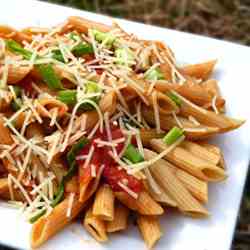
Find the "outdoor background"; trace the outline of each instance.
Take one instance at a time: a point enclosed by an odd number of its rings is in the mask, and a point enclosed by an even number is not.
[[[184,31],[195,33],[227,40],[247,45],[250,45],[250,0],[134,0],[47,0],[45,1],[56,3],[90,11],[133,20],[137,21],[161,26]],[[250,179],[246,187],[245,194],[242,202],[242,206],[235,235],[234,242],[232,250],[250,250]]]

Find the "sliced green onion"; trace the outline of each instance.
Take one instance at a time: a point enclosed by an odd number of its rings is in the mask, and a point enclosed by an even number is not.
[[[60,50],[58,48],[57,50],[53,50],[52,53],[52,58],[58,61],[65,63],[64,57],[63,56]]]
[[[134,64],[134,58],[135,60],[133,52],[129,49],[123,48],[119,48],[115,50],[116,62],[117,64],[131,66]]]
[[[33,224],[35,222],[46,213],[46,209],[42,209],[38,214],[34,216],[29,219],[29,222]]]
[[[176,105],[180,107],[182,104],[182,102],[180,98],[173,93],[171,92],[170,92],[166,95],[168,95],[170,99],[176,103]]]
[[[170,145],[177,141],[183,134],[184,132],[183,130],[177,127],[174,127],[164,136],[163,141],[165,144]]]
[[[11,51],[18,54],[23,56],[25,59],[30,60],[32,55],[32,52],[25,49],[18,43],[16,41],[9,39],[11,40],[6,40],[5,43],[6,43],[6,47]]]
[[[94,36],[95,40],[101,43],[103,42],[106,45],[110,47],[113,45],[116,40],[116,37],[110,33],[105,33],[94,29],[92,30],[91,31]]]
[[[102,90],[98,85],[96,82],[91,81],[87,81],[85,85],[85,93],[87,94],[96,93],[100,93]],[[93,106],[91,104],[87,103],[83,103],[80,107],[80,109],[85,111],[92,110],[93,108]],[[98,104],[98,103],[100,99],[100,97],[98,96],[90,98],[89,99],[91,100]]]
[[[73,47],[74,48],[70,51],[74,54],[73,55],[78,57],[86,54],[92,54],[94,51],[92,45],[84,42],[81,43]]]
[[[138,124],[137,124],[132,120],[131,119],[124,116],[121,117],[121,118],[124,125],[126,129],[129,129],[129,127],[139,128]]]
[[[54,199],[53,200],[51,204],[51,208],[52,206],[53,208],[62,201],[62,200],[64,196],[65,186],[65,184],[64,177],[60,184],[58,188],[57,192]]]
[[[37,65],[37,67],[43,79],[50,89],[54,90],[58,90],[63,89],[63,88],[62,84],[60,80],[57,76],[51,64],[40,64],[42,65]]]
[[[73,145],[71,149],[67,154],[67,161],[70,167],[67,173],[64,178],[65,179],[67,180],[71,178],[74,174],[76,166],[76,159],[75,161],[76,156],[83,147],[89,143],[88,139],[84,137],[85,138],[80,139],[77,143]]]
[[[78,41],[79,37],[78,34],[74,33],[76,32],[72,32],[69,34],[69,38],[74,41],[76,41],[74,42]]]
[[[22,105],[22,101],[21,98],[17,98],[13,100],[12,100],[10,104],[11,105],[11,109],[15,112],[19,110],[20,109]]]
[[[164,75],[163,74],[160,70],[159,68],[154,68],[156,69],[149,69],[149,70],[145,72],[145,78],[148,80],[162,80],[164,79]]]
[[[77,101],[77,91],[75,90],[61,90],[63,91],[59,91],[58,94],[57,99],[64,103],[68,105],[75,105]]]
[[[137,148],[136,148],[131,144],[129,144],[126,149],[123,156],[129,160],[130,162],[134,163],[138,163],[144,161],[144,159],[142,155],[140,153]]]
[[[14,88],[13,89],[15,93],[16,97],[20,97],[21,95],[21,87],[16,85],[12,87]]]

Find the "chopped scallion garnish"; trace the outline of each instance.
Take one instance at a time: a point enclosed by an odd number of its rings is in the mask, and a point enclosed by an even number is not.
[[[89,94],[100,93],[102,90],[98,85],[96,82],[91,81],[87,81],[85,85],[85,94]],[[83,103],[80,107],[80,109],[85,111],[90,110],[94,109],[93,108],[93,106],[91,104],[87,103]],[[91,97],[90,100],[95,101],[93,102],[98,103],[100,99],[100,96],[94,96],[96,97]]]
[[[21,98],[15,98],[17,99],[13,99],[10,104],[11,108],[14,112],[18,111],[21,107],[22,106],[22,102]]]
[[[11,40],[6,40],[5,43],[6,43],[6,47],[11,51],[18,54],[23,56],[26,60],[30,60],[32,55],[32,52],[23,48],[20,44],[15,41],[10,39]]]
[[[101,43],[104,43],[106,46],[111,47],[114,43],[116,41],[116,37],[112,34],[107,32],[108,33],[105,33],[94,29],[89,31],[92,32],[93,36],[94,36],[95,40]]]
[[[64,57],[63,56],[60,50],[59,49],[57,50],[53,50],[52,53],[52,58],[58,61],[65,63]]]
[[[78,57],[86,54],[92,54],[94,51],[92,45],[84,42],[82,42],[80,43],[74,47],[73,48],[71,52],[73,53],[73,55]]]
[[[170,92],[166,95],[168,95],[170,99],[176,103],[176,105],[180,107],[182,103],[181,99],[173,93],[171,92]]]
[[[50,89],[54,90],[58,90],[63,89],[63,88],[62,84],[60,80],[56,74],[51,64],[39,64],[41,65],[37,65],[37,70],[38,68],[40,75],[41,73],[42,78],[46,84],[47,84]]]
[[[21,87],[16,85],[12,87],[14,88],[13,89],[15,93],[16,97],[20,97],[21,95]]]
[[[38,214],[30,218],[29,221],[31,224],[35,223],[36,221],[46,213],[46,209],[42,209]]]
[[[133,52],[129,49],[123,48],[119,48],[115,50],[116,62],[118,64],[123,65],[130,66],[134,64],[134,57]]]
[[[63,91],[59,91],[58,94],[57,99],[64,103],[68,105],[75,105],[77,101],[77,91],[75,90],[61,90]]]
[[[77,41],[79,40],[79,35],[74,32],[72,32],[69,34],[69,38],[76,42]]]
[[[136,148],[131,144],[129,144],[126,149],[123,156],[129,160],[130,162],[134,163],[138,163],[144,161],[144,159],[142,155],[140,153],[137,148]]]
[[[145,72],[145,78],[148,80],[162,80],[164,79],[164,75],[163,74],[160,70],[159,68],[154,68],[156,69],[149,69],[149,70]]]
[[[163,141],[165,144],[170,145],[172,144],[182,136],[184,132],[183,130],[177,127],[174,127],[164,136]]]

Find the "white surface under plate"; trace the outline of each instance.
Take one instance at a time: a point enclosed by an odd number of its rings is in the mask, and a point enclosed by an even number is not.
[[[229,177],[226,182],[209,185],[209,201],[207,207],[211,214],[210,218],[203,220],[195,220],[176,214],[168,213],[161,218],[161,225],[164,231],[164,235],[155,249],[182,250],[188,249],[197,250],[229,250],[231,243],[247,171],[250,152],[250,134],[249,121],[243,127],[236,131],[220,136],[215,140],[223,149],[228,167]],[[240,118],[250,119],[250,48],[230,43],[208,38],[151,26],[120,20],[119,24],[128,31],[133,32],[143,39],[156,39],[165,41],[175,52],[178,61],[194,63],[203,60],[218,58],[219,62],[215,76],[220,82],[223,96],[226,98],[228,114]],[[0,23],[18,27],[33,26],[37,25],[45,26],[54,25],[63,21],[70,15],[77,15],[97,21],[110,23],[111,19],[103,16],[72,9],[30,0],[1,0],[0,5]],[[47,250],[69,249],[73,250],[84,249],[98,250],[102,249],[137,250],[146,248],[135,226],[131,225],[127,231],[112,235],[108,243],[102,245],[93,241],[80,224],[75,223],[65,229],[40,249]],[[29,235],[30,225],[26,224],[14,209],[1,205],[0,210],[0,242],[20,248],[29,249]]]

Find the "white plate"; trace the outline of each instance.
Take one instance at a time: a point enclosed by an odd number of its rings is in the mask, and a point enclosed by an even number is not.
[[[223,149],[228,167],[229,178],[225,183],[209,185],[209,202],[207,207],[211,213],[211,218],[204,220],[194,220],[177,214],[169,213],[161,218],[161,224],[164,231],[164,235],[155,249],[182,250],[186,249],[199,250],[229,250],[232,239],[246,176],[250,152],[250,134],[249,121],[239,130],[218,137],[216,141]],[[178,60],[193,63],[208,59],[218,58],[219,60],[215,77],[220,80],[223,95],[227,101],[228,114],[240,118],[250,118],[250,69],[250,49],[247,47],[199,36],[127,21],[120,20],[119,24],[128,31],[132,32],[145,39],[157,39],[165,41],[175,52]],[[33,26],[38,25],[45,26],[54,25],[64,20],[68,15],[78,15],[101,22],[110,23],[111,19],[103,16],[72,9],[30,0],[9,0],[0,2],[0,23],[18,27]],[[67,228],[56,236],[40,249],[49,250],[69,249],[76,250],[90,249],[94,250],[105,249],[117,249],[122,250],[131,249],[146,249],[135,226],[131,225],[126,232],[112,235],[108,243],[103,245],[94,242],[79,224],[75,223]],[[14,209],[1,205],[0,210],[0,242],[6,244],[20,248],[29,249],[29,235],[30,225],[26,224]]]

